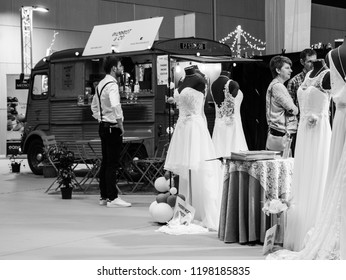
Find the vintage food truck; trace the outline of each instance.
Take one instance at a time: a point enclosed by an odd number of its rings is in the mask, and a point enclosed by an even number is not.
[[[120,82],[121,99],[124,115],[125,136],[133,136],[146,138],[143,146],[139,143],[132,143],[128,149],[129,153],[136,151],[136,156],[141,157],[153,155],[158,138],[167,132],[167,127],[175,121],[165,97],[171,95],[172,91],[168,85],[179,78],[178,71],[182,74],[178,66],[191,64],[195,60],[220,65],[212,71],[217,77],[221,70],[221,63],[231,61],[231,52],[228,46],[208,39],[194,38],[179,38],[176,39],[154,41],[150,48],[134,51],[122,52],[112,51],[100,54],[85,54],[85,48],[78,48],[59,51],[45,57],[36,64],[31,73],[26,115],[26,123],[21,143],[22,151],[27,154],[28,164],[34,174],[42,174],[43,144],[42,137],[46,135],[55,135],[58,142],[66,142],[76,140],[86,140],[98,138],[98,122],[92,117],[90,106],[92,96],[95,92],[95,85],[104,77],[103,61],[106,56],[111,55],[121,57],[125,72],[124,79]]]

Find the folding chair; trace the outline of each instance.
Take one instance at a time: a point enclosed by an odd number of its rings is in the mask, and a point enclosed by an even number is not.
[[[159,177],[164,176],[165,172],[164,165],[169,144],[167,137],[163,137],[158,140],[158,144],[155,150],[154,157],[150,157],[143,159],[135,160],[134,165],[141,175],[141,176],[136,183],[132,190],[133,193],[137,188],[139,184],[148,183],[154,186],[155,180]]]
[[[98,180],[97,176],[99,172],[101,165],[101,158],[96,152],[91,144],[92,140],[88,140],[90,141],[76,141],[75,143],[77,148],[81,163],[85,165],[87,169],[87,173],[85,175],[79,183],[84,186],[88,181],[88,185],[84,188],[84,192],[86,192],[91,183],[95,180]]]
[[[56,183],[62,178],[60,178],[59,169],[59,160],[56,156],[60,148],[62,150],[62,146],[58,145],[54,135],[49,135],[51,136],[43,136],[42,138],[44,146],[44,153],[46,158],[51,166],[56,170],[57,176],[57,177],[46,190],[45,193],[47,193],[53,186]],[[72,184],[80,187],[80,185],[77,180],[74,174],[73,173]],[[59,183],[55,190],[57,190],[61,187],[61,183]]]

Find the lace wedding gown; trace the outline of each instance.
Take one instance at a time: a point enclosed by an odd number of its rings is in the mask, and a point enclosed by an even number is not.
[[[212,138],[215,148],[217,157],[230,156],[232,152],[244,151],[248,149],[243,129],[240,112],[240,108],[243,98],[243,94],[241,90],[238,90],[238,93],[236,97],[233,97],[229,91],[228,85],[231,80],[230,80],[225,84],[224,95],[224,100],[219,107],[214,99],[215,109],[216,116],[215,117],[215,123]]]
[[[330,100],[330,93],[322,88],[321,84],[324,76],[329,70],[325,70],[316,77],[309,78],[311,71],[307,73],[304,81],[298,90],[297,95],[299,104],[300,116],[295,153],[293,177],[291,195],[291,206],[287,212],[287,225],[285,230],[284,247],[294,251],[298,251],[302,249],[304,244],[304,239],[309,230],[315,225],[317,215],[321,207],[328,167],[329,152],[331,135],[331,130],[328,113]]]
[[[287,250],[281,250],[267,256],[267,259],[346,259],[346,200],[345,196],[346,188],[346,147],[345,143],[346,137],[346,83],[335,67],[331,55],[330,51],[328,55],[330,64],[331,94],[336,106],[336,111],[333,122],[332,134],[328,172],[325,188],[321,211],[317,218],[315,226],[307,235],[307,242],[302,250],[298,252],[294,252]]]
[[[216,158],[213,144],[207,126],[206,119],[204,113],[204,93],[188,87],[183,89],[180,93],[176,90],[174,94],[174,98],[179,109],[179,116],[176,125],[168,150],[164,168],[179,175],[179,193],[186,197],[186,201],[190,201],[196,211],[195,215],[195,219],[202,222],[203,226],[214,230],[218,230],[219,217],[221,198],[221,188],[222,184],[219,181],[219,174],[220,164],[217,160],[209,161],[205,160]],[[191,187],[191,192],[189,189],[189,183]]]

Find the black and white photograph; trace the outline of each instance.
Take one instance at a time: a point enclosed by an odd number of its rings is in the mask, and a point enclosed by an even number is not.
[[[224,279],[228,278],[265,279],[278,275],[282,280],[296,278],[340,278],[346,258],[346,27],[346,2],[338,0],[72,0],[3,0],[0,11],[0,279],[100,279],[105,277],[116,279]]]

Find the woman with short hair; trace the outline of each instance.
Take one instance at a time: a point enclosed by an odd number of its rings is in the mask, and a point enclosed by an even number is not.
[[[294,104],[293,100],[284,84],[290,78],[292,71],[291,67],[292,63],[290,59],[284,56],[274,56],[270,61],[270,68],[273,78],[267,90],[266,97],[266,114],[269,132],[271,140],[275,139],[275,141],[267,141],[270,139],[267,139],[266,149],[271,150],[284,151],[284,136],[292,138],[295,137],[297,129],[297,121],[298,107]]]

